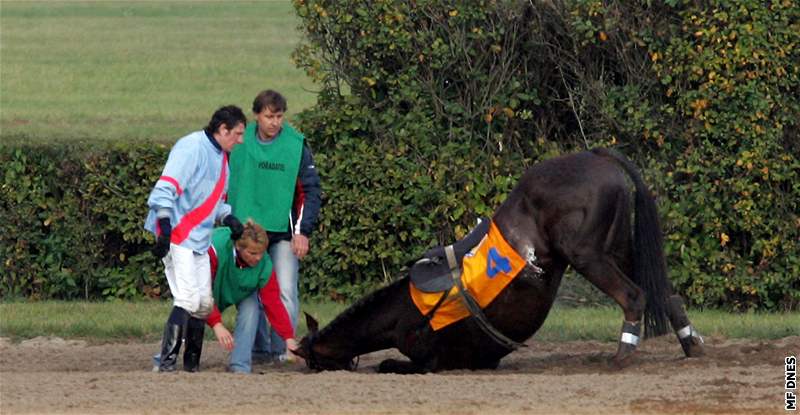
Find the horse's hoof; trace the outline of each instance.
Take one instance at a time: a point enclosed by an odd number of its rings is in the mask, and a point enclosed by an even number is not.
[[[610,359],[609,364],[610,367],[616,369],[621,369],[627,367],[631,362],[635,353],[637,346],[634,344],[624,342],[620,342],[618,348],[617,353]]]
[[[617,353],[616,355],[609,359],[608,364],[611,369],[618,370],[623,369],[629,366],[634,362],[635,358],[635,354],[632,352],[628,352],[626,353]]]
[[[685,354],[686,358],[697,358],[701,357],[705,355],[704,344],[702,338],[696,336],[692,336],[685,339],[681,340],[681,345]]]
[[[620,346],[613,358],[612,356],[610,363],[610,366],[615,369],[623,369],[629,366],[633,361],[633,360],[636,355],[636,347],[626,343],[620,343]]]

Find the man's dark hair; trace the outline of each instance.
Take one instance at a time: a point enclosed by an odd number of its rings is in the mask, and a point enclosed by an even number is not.
[[[246,124],[246,117],[241,109],[234,105],[227,105],[229,106],[224,106],[215,111],[209,123],[205,128],[205,131],[210,135],[218,131],[219,127],[223,125],[228,129],[232,129],[239,123]]]
[[[286,100],[279,92],[272,90],[264,90],[257,95],[253,102],[252,111],[256,114],[261,113],[264,108],[267,108],[274,112],[286,112],[287,108],[287,104]]]

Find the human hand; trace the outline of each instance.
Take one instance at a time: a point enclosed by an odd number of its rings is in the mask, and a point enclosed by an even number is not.
[[[168,253],[170,249],[170,236],[160,235],[157,238],[156,242],[151,251],[158,259],[164,258]]]
[[[244,228],[240,221],[234,216],[234,215],[230,214],[223,219],[222,224],[230,228],[231,232],[231,239],[235,241],[239,239],[242,235]]]
[[[217,323],[217,324],[213,326],[213,330],[216,337],[221,346],[228,351],[232,350],[234,346],[234,342],[233,338],[231,334],[225,326],[221,323]]]
[[[292,251],[296,257],[300,260],[302,260],[309,250],[309,242],[308,238],[304,235],[300,234],[295,234],[292,238]]]
[[[293,362],[298,361],[303,363],[303,358],[296,353],[299,348],[299,346],[294,338],[290,338],[285,340],[287,350],[288,354],[291,358],[290,361]]]
[[[159,231],[159,235],[157,236],[155,244],[151,251],[157,258],[162,259],[167,255],[170,249],[171,226],[169,217],[159,218],[157,224]]]

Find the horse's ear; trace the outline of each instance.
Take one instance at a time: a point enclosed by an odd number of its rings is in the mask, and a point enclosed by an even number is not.
[[[306,317],[306,325],[308,329],[309,333],[314,334],[318,332],[319,326],[318,322],[316,319],[306,312],[304,312],[304,313]]]

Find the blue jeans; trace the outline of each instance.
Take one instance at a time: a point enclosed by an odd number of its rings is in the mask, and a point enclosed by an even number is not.
[[[229,369],[233,372],[248,373],[252,372],[252,357],[253,353],[266,352],[268,349],[268,338],[260,327],[266,327],[266,319],[264,314],[263,307],[258,296],[258,291],[254,291],[253,293],[237,304],[237,313],[235,327],[233,335],[234,339],[234,347],[230,355]]]
[[[299,309],[298,275],[299,271],[299,261],[292,251],[292,246],[291,241],[281,241],[272,245],[269,249],[269,254],[273,263],[273,267],[280,287],[280,297],[289,315],[293,329],[297,328]],[[276,356],[286,352],[286,345],[283,339],[273,330],[269,330],[269,351],[271,355]],[[264,320],[264,325],[259,327],[259,331],[267,332],[266,318]]]

